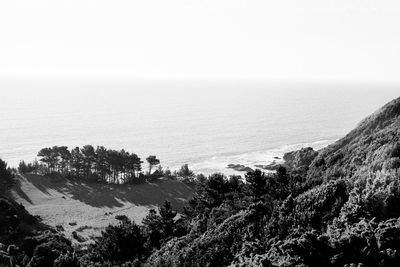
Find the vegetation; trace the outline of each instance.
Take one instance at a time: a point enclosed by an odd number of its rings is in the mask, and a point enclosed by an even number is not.
[[[194,172],[189,169],[188,164],[184,164],[177,172],[176,175],[178,178],[179,179],[183,181],[193,181],[193,180],[195,176]]]
[[[151,171],[153,167],[159,164],[160,164],[160,160],[155,157],[157,156],[148,156],[150,157],[146,158],[147,163],[148,161],[149,167],[149,176],[151,173]]]
[[[118,151],[99,146],[95,149],[92,145],[86,145],[81,148],[77,147],[71,150],[64,146],[56,146],[49,148],[44,148],[39,151],[38,156],[43,164],[45,164],[45,171],[49,173],[56,173],[65,176],[96,180],[111,183],[124,183],[133,182],[138,178],[141,171],[141,159],[135,154],[122,150]]]
[[[20,161],[18,168],[18,170],[19,172],[24,174],[27,173],[35,172],[40,169],[40,165],[36,159],[35,161],[31,163],[27,163],[24,161]]]
[[[0,196],[6,192],[14,183],[14,176],[11,169],[7,167],[7,163],[1,159],[0,160]]]
[[[150,156],[146,159],[149,164],[149,173],[145,176],[142,171],[142,160],[136,154],[127,152],[123,149],[119,151],[99,146],[95,149],[92,145],[86,145],[81,148],[79,147],[70,150],[65,146],[55,146],[41,149],[38,153],[39,160],[28,164],[23,161],[20,162],[18,169],[19,173],[29,173],[33,172],[48,175],[55,175],[68,178],[74,178],[84,180],[108,183],[113,183],[117,184],[124,183],[142,183],[147,179],[158,178],[164,175],[161,165],[156,171],[151,173],[153,167],[160,164],[160,160],[154,156]]]
[[[188,202],[183,213],[178,216],[169,203],[165,202],[158,210],[151,210],[140,226],[124,217],[118,225],[110,225],[87,251],[72,253],[67,243],[56,238],[62,244],[55,244],[55,252],[47,250],[45,245],[36,246],[31,261],[35,258],[42,263],[55,262],[61,266],[333,266],[400,266],[400,260],[400,121],[400,99],[396,99],[364,121],[353,131],[330,147],[318,152],[307,149],[288,155],[292,163],[287,168],[281,167],[274,173],[265,173],[259,170],[248,172],[243,179],[239,176],[227,176],[217,173],[208,177],[196,176],[184,165],[177,173],[178,178],[196,180],[196,193]],[[90,148],[81,153],[79,148],[75,153],[80,157],[80,167],[70,163],[63,167],[61,157],[57,164],[50,158],[43,161],[49,170],[75,172],[79,175],[99,175],[99,170],[85,159],[91,155]],[[113,178],[115,170],[123,178],[123,170],[114,166],[106,176]],[[153,166],[158,162],[151,160]]]
[[[18,171],[23,174],[28,173],[32,173],[76,179],[97,182],[119,184],[133,184],[142,183],[146,181],[153,181],[159,178],[164,177],[168,179],[178,179],[184,182],[193,183],[195,180],[195,175],[193,171],[189,169],[188,165],[184,164],[181,169],[172,173],[169,169],[163,170],[159,160],[156,156],[152,155],[146,158],[149,168],[145,174],[142,170],[142,161],[136,154],[127,152],[123,149],[119,151],[99,146],[95,149],[92,145],[86,145],[81,148],[79,147],[70,150],[65,146],[55,146],[41,149],[38,153],[39,161],[36,160],[30,163],[23,161],[19,162]],[[6,165],[4,161],[3,163],[6,170]],[[157,167],[154,171],[151,170]]]
[[[353,130],[343,138],[321,151],[312,163],[306,175],[308,180],[318,183],[334,178],[344,177],[353,182],[363,178],[370,172],[384,171],[394,169],[398,169],[400,165],[399,149],[400,145],[400,97],[389,103],[373,114],[364,120]]]

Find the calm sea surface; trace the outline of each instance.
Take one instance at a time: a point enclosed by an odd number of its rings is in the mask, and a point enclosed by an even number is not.
[[[157,155],[161,160],[162,165],[173,169],[185,163],[196,170],[208,173],[215,171],[230,172],[224,168],[230,163],[239,163],[251,166],[268,163],[276,156],[280,156],[285,152],[309,145],[320,148],[341,137],[353,128],[362,119],[389,101],[400,95],[400,87],[393,86],[339,85],[283,85],[204,83],[135,84],[106,82],[104,83],[56,81],[48,82],[10,82],[1,84],[0,127],[0,157],[15,167],[20,160],[32,161],[40,148],[56,145],[66,145],[70,148],[87,144],[100,145],[115,149],[123,149],[136,153],[143,158],[151,154]]]

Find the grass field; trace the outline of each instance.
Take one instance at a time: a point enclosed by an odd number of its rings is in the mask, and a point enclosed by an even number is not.
[[[28,174],[30,175],[18,175],[17,182],[12,191],[13,198],[18,202],[24,205],[31,214],[40,216],[45,223],[63,230],[66,236],[70,237],[75,230],[83,239],[80,243],[89,243],[91,237],[99,235],[102,229],[108,225],[119,222],[115,219],[115,215],[126,215],[137,223],[141,222],[151,208],[155,208],[163,203],[166,199],[170,201],[174,209],[181,211],[185,202],[191,197],[193,190],[190,186],[180,182],[171,180],[161,180],[156,183],[150,183],[135,185],[112,185],[78,182],[61,179]],[[71,238],[77,243],[77,238]]]

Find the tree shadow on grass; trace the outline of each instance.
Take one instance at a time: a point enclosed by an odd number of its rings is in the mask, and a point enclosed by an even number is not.
[[[19,175],[18,179],[21,180],[25,180],[30,183],[43,193],[47,195],[51,195],[49,191],[47,190],[52,189],[56,189],[61,185],[58,183],[59,179],[55,178],[48,177],[34,174],[25,174],[23,175]]]
[[[31,204],[33,204],[32,200],[28,197],[28,196],[22,189],[21,177],[17,177],[17,179],[15,179],[15,182],[13,186],[13,191],[20,197],[26,201]]]
[[[180,182],[174,181],[158,181],[160,182],[132,185],[111,185],[91,183],[71,182],[68,185],[68,192],[71,198],[78,200],[94,207],[107,207],[111,208],[118,207],[122,207],[128,204],[140,206],[154,206],[161,205],[166,200],[170,201],[175,210],[182,211],[185,203],[193,194],[193,188]]]
[[[160,205],[166,200],[170,201],[175,210],[182,211],[185,203],[192,195],[194,190],[192,187],[180,182],[172,180],[160,180],[155,183],[149,183],[133,185],[113,185],[96,183],[84,182],[73,180],[69,180],[62,178],[54,178],[29,174],[24,177],[29,182],[41,191],[47,194],[51,194],[49,189],[55,190],[60,193],[91,206],[99,208],[104,207],[113,208],[118,207],[122,207],[126,205],[149,206],[156,206]]]

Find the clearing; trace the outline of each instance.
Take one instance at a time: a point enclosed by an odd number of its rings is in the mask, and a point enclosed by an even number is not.
[[[45,223],[63,230],[64,234],[77,242],[77,238],[72,238],[72,233],[76,230],[81,243],[89,243],[91,237],[98,235],[107,225],[117,223],[115,215],[126,215],[137,223],[141,223],[142,219],[147,215],[149,209],[156,208],[166,200],[170,201],[174,209],[180,212],[186,202],[193,194],[193,188],[179,181],[161,179],[155,183],[150,183],[134,185],[111,185],[91,183],[28,174],[17,176],[17,182],[12,191],[13,198],[20,203],[33,215],[39,215]]]

